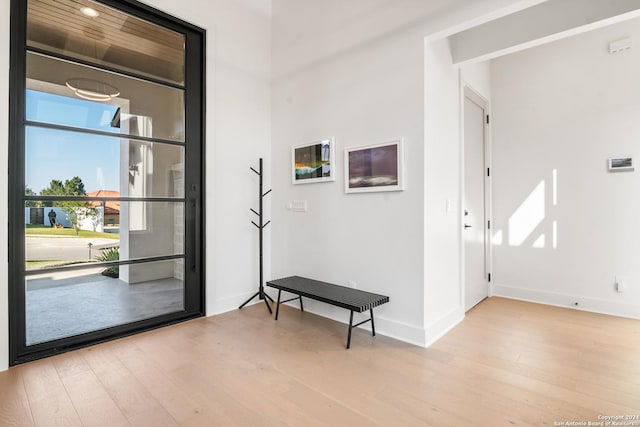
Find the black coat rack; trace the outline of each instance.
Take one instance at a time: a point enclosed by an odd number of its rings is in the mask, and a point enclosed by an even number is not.
[[[252,300],[256,297],[259,297],[259,301],[263,299],[271,315],[272,310],[267,299],[272,302],[274,301],[268,294],[264,292],[263,267],[263,230],[270,222],[270,220],[263,224],[263,198],[269,194],[272,190],[271,189],[263,193],[263,159],[259,158],[259,171],[256,171],[253,167],[249,168],[259,176],[259,204],[258,211],[251,208],[250,210],[258,216],[258,223],[251,221],[253,225],[257,227],[259,232],[259,287],[257,292],[240,306],[239,309],[241,309]]]

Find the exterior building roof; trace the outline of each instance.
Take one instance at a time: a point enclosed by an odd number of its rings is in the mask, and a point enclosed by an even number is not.
[[[104,203],[104,214],[120,214],[120,201],[105,201],[107,202],[97,201],[90,201],[89,204],[94,207],[100,207]],[[87,193],[87,197],[120,197],[119,191],[107,190],[100,190],[96,191]]]

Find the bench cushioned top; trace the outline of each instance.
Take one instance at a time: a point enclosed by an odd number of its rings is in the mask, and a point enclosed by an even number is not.
[[[297,276],[293,276],[266,282],[268,286],[287,291],[306,297],[358,312],[362,312],[388,302],[390,297],[364,291]]]

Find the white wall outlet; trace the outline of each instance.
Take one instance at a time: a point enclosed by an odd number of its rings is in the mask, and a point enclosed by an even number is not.
[[[616,277],[615,280],[615,288],[618,293],[623,293],[625,290],[626,292],[626,283],[623,278]]]
[[[356,282],[352,281],[348,281],[347,284],[349,288],[351,288],[356,289],[357,285]]]

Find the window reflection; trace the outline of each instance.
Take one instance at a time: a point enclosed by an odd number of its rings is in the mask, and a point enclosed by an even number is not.
[[[76,127],[83,129],[98,130],[171,141],[184,142],[184,91],[182,90],[72,63],[36,53],[27,53],[27,88],[30,92],[27,97],[27,118],[31,121]],[[71,77],[100,81],[118,88],[119,95],[107,101],[99,102],[78,98],[66,84]],[[56,69],[57,73],[49,73],[50,69]],[[48,93],[49,97],[36,94]]]

